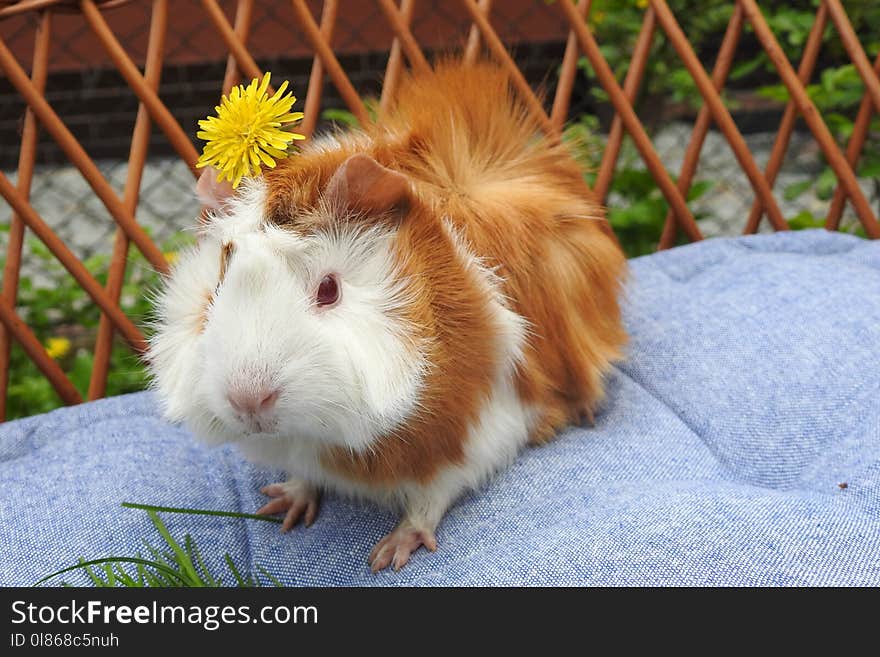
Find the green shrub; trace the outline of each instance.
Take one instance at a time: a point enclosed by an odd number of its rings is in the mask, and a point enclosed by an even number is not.
[[[637,158],[629,158],[623,150],[609,198],[619,201],[609,209],[609,218],[629,256],[653,251],[668,208]],[[841,146],[852,133],[855,113],[864,93],[864,84],[845,52],[830,18],[824,30],[821,52],[813,79],[806,89]],[[652,107],[654,118],[665,104],[684,104],[695,110],[702,106],[702,99],[692,78],[658,24],[647,63],[637,107]],[[624,80],[648,2],[644,0],[594,0],[589,21],[603,53],[620,82]],[[709,72],[733,10],[734,3],[729,0],[703,0],[696,11],[691,0],[669,0],[668,5]],[[747,22],[726,88],[755,89],[757,96],[783,103],[788,102],[788,92]],[[812,26],[821,0],[793,2],[782,0],[763,0],[759,3],[766,20],[795,69]],[[846,0],[842,3],[870,59],[880,51],[880,3]],[[837,182],[834,172],[826,163],[820,176],[805,174],[802,180],[787,186],[781,193],[787,201],[813,193],[822,200],[830,199]],[[859,177],[871,179],[880,196],[880,118],[874,118],[856,170]],[[590,94],[600,108],[607,103],[607,94],[602,90],[586,57],[579,59],[579,68],[590,82]],[[824,218],[805,210],[787,218],[793,229],[824,226]],[[707,181],[697,181],[691,199],[705,194]],[[721,96],[730,110],[737,110],[737,104],[724,92]],[[592,115],[585,115],[578,123],[590,122]],[[861,234],[861,229],[853,225],[852,231]]]
[[[39,282],[26,275],[21,277],[17,305],[22,318],[63,369],[84,399],[87,395],[92,369],[94,347],[101,311],[41,242],[35,238],[29,238],[24,257],[28,265],[27,271],[39,272]],[[62,404],[55,390],[17,343],[12,344],[7,409],[8,420],[52,410]],[[120,299],[120,307],[143,331],[149,332],[148,318],[151,311],[150,291],[158,286],[160,278],[133,246],[129,256],[126,281]],[[142,390],[147,386],[147,377],[143,363],[118,336],[114,339],[106,392],[107,396]],[[106,284],[109,256],[97,255],[84,260],[84,266],[102,285]],[[191,239],[189,235],[182,235],[163,245],[164,252],[174,253]]]

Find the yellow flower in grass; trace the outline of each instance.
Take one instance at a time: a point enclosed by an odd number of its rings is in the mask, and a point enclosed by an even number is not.
[[[649,4],[649,0],[637,0],[636,2],[636,6],[641,9],[646,9]]]
[[[64,337],[52,337],[47,340],[45,347],[48,354],[52,359],[58,359],[62,358],[70,351],[71,343],[69,339]]]
[[[233,88],[228,96],[223,97],[220,105],[215,108],[217,115],[198,122],[201,129],[196,135],[206,143],[196,167],[212,166],[219,171],[218,182],[227,178],[235,189],[243,177],[259,175],[262,165],[273,168],[277,160],[288,156],[287,149],[292,141],[305,139],[304,135],[282,129],[282,127],[301,121],[303,113],[290,111],[296,99],[291,93],[285,94],[288,84],[286,80],[270,98],[267,92],[270,80],[270,73],[266,73],[261,80],[255,78],[247,87],[240,85]]]
[[[179,258],[179,255],[177,251],[171,251],[169,252],[164,252],[163,255],[166,261],[170,265],[175,265]]]

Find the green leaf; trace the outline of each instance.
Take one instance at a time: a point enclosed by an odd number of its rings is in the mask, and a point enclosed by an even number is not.
[[[783,194],[783,198],[787,201],[792,201],[800,196],[813,185],[813,180],[805,180],[799,182],[793,183],[785,187]]]
[[[880,178],[880,159],[873,161],[865,161],[858,169],[858,173],[859,177],[868,178]]]
[[[790,97],[788,90],[783,84],[776,84],[772,85],[766,85],[759,87],[756,91],[756,95],[783,103],[787,103]]]
[[[335,122],[343,125],[349,128],[354,128],[356,129],[361,127],[360,122],[354,114],[347,110],[330,108],[322,111],[321,116],[322,120]]]
[[[686,200],[691,201],[698,199],[711,189],[714,184],[713,181],[707,180],[698,180],[692,184],[687,196]]]
[[[830,199],[837,184],[837,180],[836,175],[831,167],[826,167],[816,181],[816,193],[819,198],[823,200],[827,200]]]
[[[733,80],[738,80],[747,76],[753,72],[759,67],[766,62],[769,61],[765,54],[762,52],[751,59],[734,66],[729,75],[729,78]]]
[[[824,219],[815,216],[807,210],[804,210],[789,219],[788,220],[789,227],[793,230],[797,230],[817,228],[824,226]]]

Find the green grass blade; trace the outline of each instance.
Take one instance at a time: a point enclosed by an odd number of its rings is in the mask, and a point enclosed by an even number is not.
[[[147,571],[143,564],[137,564],[137,572],[138,576],[139,586],[143,587],[147,586]]]
[[[145,539],[142,542],[154,559],[158,561],[165,561],[165,555]]]
[[[173,551],[163,551],[151,545],[148,541],[144,540],[144,543],[157,562],[163,563],[170,568],[176,570],[178,566],[176,557]]]
[[[158,516],[157,512],[153,510],[146,511],[154,525],[169,547],[173,550],[177,565],[184,577],[184,581],[191,586],[203,586],[204,584],[196,571],[195,567],[184,549],[171,535],[167,528]]]
[[[272,575],[263,567],[258,565],[257,568],[275,587],[284,588],[284,585],[276,578]]]
[[[41,584],[61,574],[84,568],[90,566],[113,562],[137,564],[139,563],[152,568],[169,576],[175,580],[185,585],[187,580],[180,574],[160,563],[140,558],[130,557],[107,557],[86,561],[81,560],[78,564],[61,569],[38,580],[35,585]]]
[[[146,585],[152,588],[160,588],[177,587],[180,585],[173,583],[169,583],[169,581],[160,577],[154,573],[147,571],[145,575]]]
[[[121,582],[122,586],[132,588],[142,587],[144,585],[139,583],[123,568],[122,564],[115,564],[116,578]]]
[[[91,566],[82,566],[88,576],[96,587],[102,587],[106,585],[105,581],[99,577]],[[86,562],[82,559],[80,559],[80,564],[84,564]]]
[[[251,580],[244,578],[235,565],[229,554],[230,553],[225,553],[224,558],[237,583],[237,586],[242,587],[248,587],[253,585]]]
[[[120,505],[126,508],[137,509],[148,511],[212,516],[259,520],[279,524],[283,523],[282,519],[273,516],[212,510],[159,506],[124,502]]]
[[[212,576],[199,551],[194,541],[191,536],[186,534],[184,544],[186,549],[190,556],[198,566],[200,572],[207,585],[211,587],[218,587],[222,585],[220,581],[216,579]]]
[[[103,564],[103,569],[106,575],[106,586],[112,588],[116,586],[116,579],[113,566],[114,564],[110,562]]]
[[[145,540],[144,543],[157,562],[163,564],[168,568],[177,573],[177,565],[174,560],[173,555],[168,556],[152,546],[149,542]],[[164,582],[159,586],[167,586],[176,587],[182,585],[176,580],[169,580],[166,576],[159,572],[152,573],[158,578],[160,582]]]
[[[180,585],[179,582],[170,579],[155,571],[149,570],[142,565],[144,564],[138,564],[138,571],[140,578],[140,586],[145,587],[176,587]]]

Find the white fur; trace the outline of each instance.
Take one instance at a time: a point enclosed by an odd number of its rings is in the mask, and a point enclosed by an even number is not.
[[[308,238],[264,223],[265,186],[260,182],[248,181],[240,194],[214,215],[196,247],[181,256],[158,300],[158,320],[149,355],[155,388],[168,418],[185,422],[197,434],[209,442],[241,442],[271,454],[291,436],[312,446],[336,444],[355,450],[368,449],[376,438],[394,429],[412,412],[418,398],[426,365],[421,347],[399,312],[405,306],[404,285],[390,255],[394,232],[374,228],[338,227]],[[230,389],[252,386],[280,388],[274,428],[269,434],[251,434],[231,409],[225,396]],[[335,308],[317,309],[313,298],[322,277],[330,272],[340,276],[341,301]],[[207,310],[207,322],[202,326],[205,304],[218,282],[221,250],[227,242],[235,245],[229,267]]]
[[[526,443],[536,418],[534,411],[520,401],[514,382],[516,369],[522,358],[528,327],[524,318],[512,311],[501,290],[501,280],[470,251],[464,238],[447,222],[445,228],[453,241],[462,264],[485,293],[491,312],[498,341],[498,367],[492,392],[481,410],[478,422],[470,429],[465,446],[465,457],[462,464],[446,467],[427,485],[406,481],[394,489],[385,489],[346,479],[321,467],[319,452],[314,444],[292,438],[272,444],[270,449],[253,443],[243,445],[246,454],[251,458],[271,464],[287,464],[287,470],[294,478],[303,479],[352,497],[366,498],[403,511],[408,522],[417,528],[433,531],[451,504],[462,494],[479,486],[500,469],[511,464]]]
[[[320,152],[325,153],[340,150],[344,146],[349,149],[353,148],[359,150],[367,150],[371,143],[371,138],[364,133],[358,130],[352,130],[344,133],[338,132],[327,132],[312,138],[302,143],[302,151],[308,153]]]

